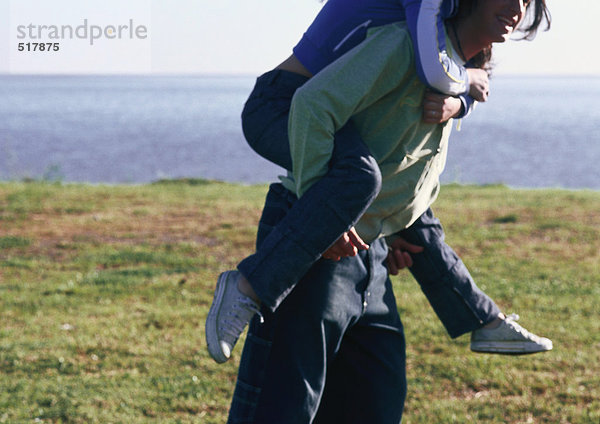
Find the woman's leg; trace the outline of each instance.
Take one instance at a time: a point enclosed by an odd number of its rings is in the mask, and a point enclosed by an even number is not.
[[[355,224],[379,192],[381,185],[381,176],[376,162],[350,121],[335,136],[334,150],[328,173],[308,190],[294,205],[268,236],[254,254],[243,260],[237,267],[249,282],[265,307],[274,311],[299,280],[320,257],[322,253]],[[291,171],[291,162],[287,129],[289,109],[294,91],[308,79],[289,72],[276,70],[268,73],[258,79],[256,88],[249,98],[242,115],[244,132],[249,143],[260,155]]]
[[[429,208],[411,227],[399,233],[407,241],[424,247],[423,253],[413,254],[413,265],[410,270],[415,277],[436,313],[452,338],[471,332],[471,349],[476,352],[522,354],[541,352],[553,349],[552,341],[529,332],[515,322],[518,316],[504,316],[493,300],[478,288],[463,262],[445,241],[444,231],[439,221]]]
[[[350,121],[335,136],[333,153],[328,173],[308,190],[287,212],[264,239],[254,254],[243,260],[238,266],[240,272],[250,284],[262,307],[274,311],[302,277],[330,246],[355,224],[377,195],[381,186],[381,175],[377,164],[360,138]],[[289,110],[293,94],[307,79],[299,75],[284,71],[272,71],[260,77],[244,109],[242,117],[244,131],[250,145],[258,152],[277,164],[291,169],[287,126]],[[246,293],[242,294],[238,289],[242,281],[239,273],[228,271],[220,276],[206,323],[206,336],[209,353],[218,362],[224,362],[230,357],[231,351],[248,322],[257,311],[259,305]],[[264,211],[270,207],[268,199]]]
[[[477,329],[491,322],[499,316],[500,310],[490,297],[479,289],[462,261],[449,245],[445,244],[445,235],[440,222],[434,215],[432,210],[428,209],[420,218],[407,229],[398,234],[408,242],[424,247],[424,252],[412,255],[413,265],[410,270],[439,318],[452,338],[454,338]]]

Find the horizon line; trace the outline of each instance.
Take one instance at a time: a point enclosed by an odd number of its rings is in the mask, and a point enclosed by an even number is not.
[[[129,77],[133,76],[142,77],[201,77],[215,78],[224,77],[233,78],[238,77],[242,78],[259,76],[262,73],[240,72],[212,72],[190,71],[166,72],[67,72],[10,72],[0,71],[0,77],[15,76],[51,76],[60,77],[103,76],[117,76]],[[577,77],[600,78],[600,74],[591,72],[569,73],[531,73],[527,72],[523,73],[504,72],[494,73],[494,78],[502,77],[513,78],[527,78],[544,77],[567,78]]]

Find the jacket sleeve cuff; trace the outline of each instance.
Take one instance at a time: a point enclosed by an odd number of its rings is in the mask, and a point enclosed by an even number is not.
[[[462,104],[461,110],[460,114],[455,118],[457,119],[461,119],[466,117],[470,115],[470,114],[474,108],[476,103],[474,99],[469,95],[467,95],[463,94],[458,97],[460,100]]]

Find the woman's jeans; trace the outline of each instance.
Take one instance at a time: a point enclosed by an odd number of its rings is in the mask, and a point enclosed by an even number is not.
[[[405,339],[393,292],[384,262],[387,255],[387,247],[381,238],[371,244],[370,249],[339,261],[321,260],[315,263],[274,313],[265,310],[263,324],[256,316],[251,323],[242,355],[237,382],[229,415],[229,424],[310,424],[355,423],[400,424],[406,394]],[[270,233],[289,212],[296,198],[280,184],[273,184],[269,191],[259,226],[257,241],[259,249]]]
[[[378,165],[350,122],[336,134],[332,159],[329,172],[309,189],[265,239],[256,253],[243,260],[237,267],[250,283],[265,307],[274,311],[298,281],[332,244],[355,224],[378,194],[381,186],[381,176]],[[251,147],[264,157],[288,170],[292,169],[287,127],[291,99],[296,89],[307,81],[306,77],[289,72],[276,70],[268,73],[258,78],[256,86],[245,105],[242,115],[244,133]]]
[[[242,261],[237,267],[248,280],[266,308],[273,312],[330,245],[355,224],[380,191],[381,179],[378,166],[350,121],[335,136],[334,150],[329,172],[309,189],[287,212],[260,242],[255,253]],[[495,319],[500,311],[493,301],[478,288],[461,260],[444,241],[444,233],[439,221],[429,209],[409,228],[399,233],[403,238],[424,248],[422,253],[412,255],[413,265],[410,269],[451,337],[455,337],[470,332]],[[294,91],[307,81],[307,77],[276,69],[259,77],[242,113],[242,122],[245,136],[250,146],[262,156],[290,171],[292,169],[287,130],[289,109]],[[271,206],[266,202],[265,211]]]

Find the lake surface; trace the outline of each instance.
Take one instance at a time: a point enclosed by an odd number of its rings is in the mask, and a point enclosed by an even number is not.
[[[283,171],[255,154],[244,142],[239,118],[243,104],[253,86],[255,77],[129,76],[19,76],[5,75],[0,79],[0,180],[31,178],[58,179],[69,182],[118,183],[144,183],[163,178],[194,177],[249,183],[274,181]],[[471,116],[463,121],[461,131],[452,133],[446,170],[441,178],[445,182],[486,184],[502,183],[515,187],[555,187],[600,189],[600,77],[497,77],[492,80],[492,93],[488,102],[480,105]]]

